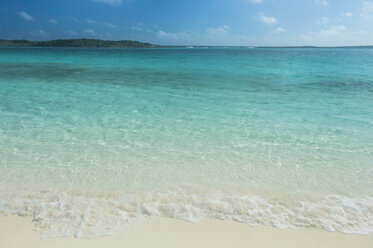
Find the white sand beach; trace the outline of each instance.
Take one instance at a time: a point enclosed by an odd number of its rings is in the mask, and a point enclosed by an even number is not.
[[[178,248],[191,247],[195,248],[204,247],[234,247],[238,248],[242,247],[269,248],[294,248],[298,247],[307,248],[328,248],[332,247],[345,248],[355,247],[362,248],[369,248],[373,247],[373,234],[367,235],[350,235],[338,233],[334,233],[313,229],[295,229],[281,230],[270,227],[252,227],[231,221],[207,220],[195,224],[186,222],[181,220],[161,218],[155,218],[144,221],[140,224],[126,229],[112,236],[89,239],[79,239],[71,237],[42,240],[39,238],[39,234],[34,228],[31,219],[15,216],[10,216],[6,217],[2,216],[0,219],[0,247],[5,248],[19,248],[23,247],[34,248],[104,248],[108,247],[115,248],[119,247],[134,248],[150,247],[157,248],[180,247]]]

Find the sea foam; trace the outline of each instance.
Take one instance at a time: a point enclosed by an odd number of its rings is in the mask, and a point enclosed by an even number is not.
[[[367,234],[373,232],[373,197],[350,198],[338,195],[330,195],[320,200],[302,200],[291,197],[284,199],[247,194],[233,194],[225,192],[203,192],[191,187],[180,187],[174,189],[137,193],[122,193],[114,194],[78,192],[38,191],[28,191],[10,192],[3,189],[0,193],[0,213],[4,215],[16,215],[32,217],[33,221],[40,232],[42,238],[50,238],[66,236],[85,237],[94,237],[110,235],[124,228],[140,222],[145,218],[151,218],[156,216],[174,218],[195,222],[208,218],[237,221],[251,226],[262,225],[272,226],[278,228],[316,228],[331,231],[354,234]]]

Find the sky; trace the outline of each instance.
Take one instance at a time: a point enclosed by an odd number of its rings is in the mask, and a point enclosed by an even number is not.
[[[0,0],[0,39],[18,39],[41,40],[79,38],[92,38],[110,40],[136,40],[163,45],[192,45],[249,46],[295,46],[304,45],[327,46],[356,45],[373,45],[373,0],[33,0]]]

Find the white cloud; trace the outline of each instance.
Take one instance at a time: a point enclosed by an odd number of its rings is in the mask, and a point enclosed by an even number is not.
[[[316,0],[316,3],[323,6],[328,6],[329,4],[327,0]]]
[[[179,39],[179,36],[177,34],[171,33],[166,32],[162,30],[159,30],[161,31],[157,31],[159,32],[157,33],[160,38],[165,39]]]
[[[49,19],[48,22],[52,24],[58,24],[58,22],[54,19]]]
[[[373,1],[362,1],[362,10],[361,17],[363,17],[365,19],[372,19],[373,17]]]
[[[108,22],[104,22],[104,26],[105,25],[108,27],[112,28],[116,28],[116,25],[113,24]]]
[[[86,23],[94,25],[95,24],[101,23],[99,22],[98,22],[92,19],[86,19],[86,21],[85,19]],[[108,27],[112,28],[116,28],[117,26],[111,23],[107,22],[103,22],[102,24]]]
[[[326,36],[337,36],[344,32],[345,30],[346,32],[346,27],[342,25],[338,25],[340,26],[332,26],[328,29],[324,30],[321,30],[321,34],[325,35]]]
[[[250,2],[258,4],[256,3],[261,3],[264,1],[262,0],[249,0]]]
[[[161,30],[155,32],[150,29],[146,29],[147,32],[151,34],[154,33],[158,39],[157,43],[162,44],[195,45],[217,45],[232,44],[232,40],[238,42],[237,40],[232,38],[230,32],[230,27],[226,25],[219,27],[211,27],[206,29],[205,32],[200,33],[184,31],[185,32],[169,32]]]
[[[206,30],[206,33],[210,36],[216,36],[227,35],[229,33],[230,27],[226,25],[219,27],[216,28],[210,27]]]
[[[160,30],[157,32],[157,36],[163,40],[169,40],[174,41],[187,42],[191,40],[192,36],[192,34],[187,32],[182,32],[172,33],[166,32],[162,30]]]
[[[373,39],[373,33],[363,29],[349,29],[344,26],[332,26],[327,29],[322,30],[319,32],[308,33],[303,35],[299,37],[299,40],[297,40],[297,44],[305,45],[328,46],[335,46],[358,45],[366,45],[370,43]]]
[[[286,32],[286,30],[280,27],[279,27],[275,29],[274,33],[282,33]]]
[[[318,23],[324,24],[325,25],[329,23],[329,18],[325,17],[321,17],[318,21]]]
[[[261,15],[259,18],[260,21],[267,25],[272,25],[277,23],[277,19],[275,17],[269,16]]]
[[[197,32],[183,32],[169,33],[162,30],[157,32],[156,34],[159,39],[157,42],[159,44],[163,44],[167,45],[171,44],[176,45],[201,45],[205,46],[210,45],[217,45],[221,46],[232,45],[244,45],[253,44],[251,38],[243,35],[235,35],[230,33],[228,25],[216,28],[209,28],[204,32],[199,33]],[[221,30],[222,28],[225,32]]]
[[[236,35],[231,32],[231,28],[227,25],[222,26],[205,28],[207,29],[203,32],[193,32],[189,31],[175,32],[168,32],[164,30],[153,31],[153,30],[147,28],[143,29],[149,35],[153,35],[152,42],[156,44],[171,45],[181,45],[192,46],[197,45],[201,46],[216,45],[222,46],[233,45],[252,45],[254,42],[252,38],[244,35]]]
[[[94,36],[95,34],[96,36],[96,32],[92,29],[84,29],[83,32],[85,34]]]
[[[19,16],[27,21],[35,21],[34,17],[33,17],[25,12],[23,11],[19,12],[17,12],[18,16]]]
[[[86,22],[90,24],[96,24],[96,21],[95,21],[91,19],[86,19]]]
[[[139,27],[135,26],[132,26],[131,29],[137,31],[142,32],[140,31],[144,31]]]
[[[349,12],[345,12],[347,13],[343,14],[344,17],[353,17],[353,13]]]
[[[105,3],[113,6],[117,6],[122,4],[122,0],[91,0],[95,2]]]
[[[331,26],[327,29],[322,29],[318,32],[309,32],[311,33],[301,35],[301,38],[308,40],[313,40],[316,38],[328,38],[340,36],[347,30],[345,26],[341,25],[337,26]]]
[[[37,36],[45,36],[46,34],[44,30],[40,29],[38,30],[29,32],[30,35]]]

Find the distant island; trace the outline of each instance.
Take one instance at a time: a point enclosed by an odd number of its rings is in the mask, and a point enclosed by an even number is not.
[[[23,40],[10,40],[0,39],[0,47],[79,47],[100,48],[147,48],[160,47],[160,46],[142,42],[130,40],[124,40],[114,41],[108,40],[90,39],[86,39],[61,39],[45,41],[32,41],[21,39]]]
[[[16,40],[12,40],[0,39],[0,47],[57,47],[98,48],[227,48],[231,46],[200,46],[178,45],[167,45],[169,46],[151,44],[133,40],[119,40],[117,41],[109,40],[91,39],[81,38],[79,39],[60,39],[44,41],[33,41],[22,39]],[[363,45],[361,46],[331,46],[327,47],[323,46],[233,46],[235,47],[264,49],[279,48],[285,49],[302,48],[310,49],[315,48],[359,48],[364,49],[369,48],[373,49],[373,45]]]

